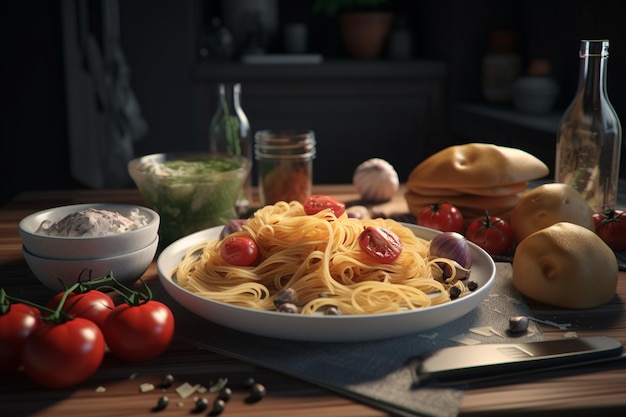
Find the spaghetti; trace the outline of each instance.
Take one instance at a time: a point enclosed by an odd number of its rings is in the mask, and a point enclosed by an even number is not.
[[[410,229],[393,220],[387,219],[359,220],[342,215],[337,218],[327,210],[314,215],[306,215],[301,203],[294,201],[290,203],[281,202],[261,208],[242,226],[243,230],[230,235],[251,237],[258,246],[260,261],[253,266],[244,267],[228,265],[220,255],[221,241],[217,238],[190,248],[174,272],[180,286],[208,299],[260,310],[275,310],[275,299],[282,290],[290,288],[296,295],[301,314],[324,312],[333,307],[343,314],[365,314],[386,313],[417,309],[439,304],[449,301],[448,285],[433,278],[433,265],[440,262],[451,263],[447,258],[429,258],[429,242],[415,236]],[[367,225],[384,227],[394,232],[401,240],[404,250],[392,264],[379,264],[361,250],[357,239]],[[461,281],[448,279],[464,293],[466,288]]]

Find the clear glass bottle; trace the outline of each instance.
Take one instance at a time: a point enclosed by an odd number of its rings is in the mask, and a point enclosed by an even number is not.
[[[218,97],[217,108],[210,125],[209,136],[210,152],[226,154],[230,156],[244,156],[252,163],[252,139],[249,121],[241,106],[241,87],[239,83],[231,84],[219,83],[218,88]],[[252,187],[251,174],[245,180],[241,195],[236,202],[238,214],[244,214],[249,208],[251,199]]]
[[[615,208],[619,173],[622,133],[619,119],[608,98],[606,88],[609,40],[582,40],[580,47],[580,74],[576,96],[563,115],[561,120],[557,137],[555,172],[555,181],[569,184],[581,194],[595,211],[599,212]]]
[[[303,202],[311,195],[312,183],[312,163],[316,153],[316,144],[314,132],[310,130],[300,130],[279,131],[263,130],[255,133],[255,155],[258,165],[259,196],[262,205],[273,204],[279,201],[298,201]]]

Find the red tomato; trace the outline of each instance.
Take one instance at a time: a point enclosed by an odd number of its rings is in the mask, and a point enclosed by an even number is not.
[[[511,248],[514,240],[511,227],[509,223],[497,217],[486,215],[485,218],[474,220],[468,225],[465,238],[479,246],[491,255],[502,255],[508,252]]]
[[[224,240],[220,249],[220,253],[224,261],[231,265],[240,266],[248,266],[253,264],[256,260],[258,256],[258,249],[254,240],[244,236],[234,236],[232,237],[228,237]]]
[[[148,300],[138,305],[120,304],[113,309],[105,321],[103,328],[104,337],[112,354],[120,359],[131,362],[147,361],[156,358],[164,352],[171,342],[174,332],[174,317],[170,309],[162,303],[154,300]]]
[[[381,263],[391,263],[397,259],[402,251],[403,247],[402,243],[397,235],[390,230],[383,227],[366,226],[359,237],[359,244],[362,250],[375,260]]]
[[[27,337],[32,333],[41,322],[41,315],[38,309],[25,304],[17,303],[4,306],[7,310],[0,317],[0,374],[8,373],[17,369],[21,364],[21,353]]]
[[[94,323],[84,318],[75,318],[62,323],[44,322],[33,331],[26,341],[22,353],[22,360],[26,374],[34,381],[40,385],[50,388],[67,388],[83,382],[96,372],[103,360],[105,349],[105,342],[101,329]]]
[[[345,204],[337,200],[332,197],[325,195],[313,195],[308,197],[303,204],[305,213],[308,215],[313,215],[318,213],[323,210],[328,209],[337,217],[341,216],[345,211]]]
[[[423,207],[418,214],[417,219],[418,225],[430,228],[444,232],[452,232],[463,233],[464,227],[464,220],[461,212],[453,205],[446,203],[437,203]]]
[[[596,231],[599,237],[614,251],[626,251],[626,212],[619,210],[610,210],[603,213],[597,213],[593,215]]]
[[[77,294],[73,293],[69,293],[62,308],[63,311],[75,317],[82,317],[94,322],[101,328],[106,318],[110,312],[115,306],[113,301],[109,295],[97,290],[90,290],[86,292]],[[65,292],[60,292],[49,301],[46,306],[52,309],[56,309]]]

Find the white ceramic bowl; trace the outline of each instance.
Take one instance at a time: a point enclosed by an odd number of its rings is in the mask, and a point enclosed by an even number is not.
[[[205,319],[236,330],[268,337],[319,342],[338,342],[375,340],[422,332],[450,322],[468,313],[479,305],[487,296],[495,281],[496,273],[494,260],[482,249],[473,243],[469,242],[472,258],[471,278],[478,284],[478,289],[465,296],[450,302],[421,309],[392,313],[329,316],[321,315],[286,314],[273,311],[264,311],[241,307],[206,298],[181,287],[173,272],[189,249],[195,245],[218,237],[222,227],[215,227],[186,236],[164,249],[160,254],[157,261],[157,267],[160,280],[167,292],[183,307]],[[418,237],[430,240],[441,232],[415,225],[405,224]]]
[[[63,206],[47,209],[31,214],[20,221],[18,228],[24,246],[30,254],[45,258],[75,260],[83,259],[106,258],[127,254],[148,247],[158,236],[160,217],[154,210],[140,206],[124,204],[92,203]],[[144,215],[148,220],[148,225],[123,233],[94,237],[67,237],[51,236],[35,233],[44,220],[59,221],[68,215],[88,208],[92,208],[116,212],[124,216],[128,217],[133,209],[138,209],[140,214]]]
[[[120,255],[110,257],[74,260],[39,257],[30,253],[24,246],[22,250],[23,255],[30,269],[43,285],[55,291],[60,291],[64,289],[62,282],[69,286],[77,282],[79,278],[86,281],[89,277],[88,270],[91,270],[91,279],[102,278],[112,271],[114,277],[123,284],[131,284],[141,277],[154,259],[158,246],[159,241],[158,236],[147,246],[138,250]]]

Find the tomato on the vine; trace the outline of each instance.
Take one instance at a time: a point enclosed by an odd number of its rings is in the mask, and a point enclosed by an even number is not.
[[[417,218],[417,224],[421,226],[430,228],[444,232],[453,232],[462,233],[464,229],[464,219],[460,210],[451,204],[445,203],[437,203],[425,206],[419,211]]]
[[[468,226],[465,234],[467,239],[479,246],[491,255],[502,255],[507,253],[512,247],[514,238],[510,224],[501,218],[486,214],[485,218],[473,220]]]
[[[364,252],[377,261],[381,263],[391,263],[397,259],[403,250],[403,246],[401,241],[397,235],[389,229],[382,227],[366,226],[359,237],[359,245]]]
[[[75,317],[82,317],[94,322],[101,328],[106,318],[115,305],[110,296],[98,290],[89,290],[83,293],[69,293],[65,301],[61,310]],[[52,310],[57,308],[65,292],[59,292],[45,305]]]
[[[164,352],[171,342],[174,332],[174,317],[170,309],[163,303],[151,299],[142,301],[136,305],[125,303],[117,305],[110,313],[103,326],[103,331],[106,342],[112,354],[120,359],[131,362],[147,361],[156,358]]]
[[[67,388],[83,382],[96,372],[103,360],[105,349],[105,343],[102,331],[96,324],[89,320],[77,317],[59,324],[51,321],[45,321],[34,330],[26,340],[22,352],[22,361],[26,374],[34,381],[40,385],[50,388]]]
[[[341,216],[345,211],[345,204],[342,202],[332,197],[325,195],[312,195],[306,199],[303,204],[304,210],[307,215],[313,215],[318,213],[323,210],[328,209],[337,217]]]
[[[602,213],[594,213],[593,218],[597,235],[614,251],[626,251],[626,212],[619,210],[609,210]]]
[[[9,303],[1,305],[0,318],[0,374],[8,373],[17,369],[21,364],[21,353],[26,340],[31,333],[41,324],[41,314],[37,308],[25,304],[17,303]]]
[[[249,266],[255,263],[258,257],[258,249],[254,240],[244,236],[231,236],[225,238],[220,249],[220,254],[223,260],[230,265],[241,266]]]

